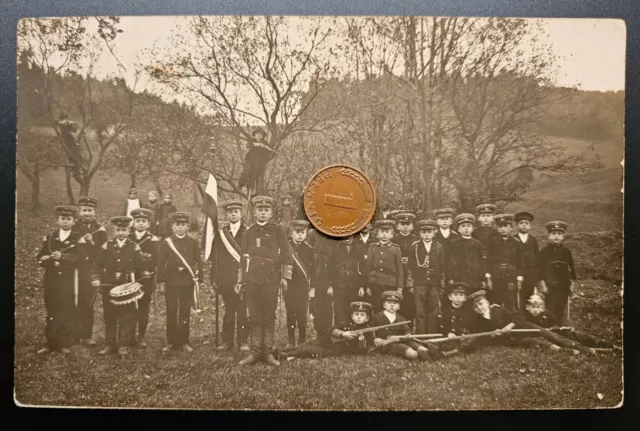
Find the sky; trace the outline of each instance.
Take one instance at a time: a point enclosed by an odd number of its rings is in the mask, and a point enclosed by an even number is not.
[[[583,90],[602,91],[624,90],[625,74],[626,31],[624,21],[609,19],[580,19],[544,19],[542,24],[555,54],[561,58],[557,65],[559,69],[557,84],[561,86],[577,86]],[[155,17],[122,17],[119,26],[124,32],[117,35],[115,52],[121,62],[126,66],[134,63],[139,53],[153,47],[155,42],[162,45],[185,17],[159,16]],[[117,62],[108,52],[101,59],[101,69],[103,73],[114,74],[118,73]],[[144,81],[138,85],[147,86],[149,81]]]

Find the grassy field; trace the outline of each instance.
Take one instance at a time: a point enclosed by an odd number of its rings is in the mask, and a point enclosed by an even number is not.
[[[33,405],[230,409],[475,409],[611,408],[622,402],[622,358],[621,354],[569,356],[535,349],[495,348],[434,362],[412,363],[398,358],[376,355],[366,357],[293,360],[274,370],[262,364],[247,368],[236,365],[243,355],[239,353],[216,353],[214,346],[214,294],[204,291],[201,298],[203,310],[199,316],[192,315],[192,354],[160,352],[165,343],[165,315],[164,296],[159,296],[158,315],[152,314],[148,349],[134,349],[127,359],[97,356],[97,349],[75,346],[72,355],[37,355],[44,342],[43,330],[45,317],[41,284],[42,272],[36,264],[35,257],[43,236],[54,228],[53,206],[66,201],[61,172],[50,172],[43,182],[42,198],[45,210],[35,214],[29,211],[29,183],[18,175],[17,228],[16,232],[15,397],[20,404]],[[574,253],[580,278],[578,291],[572,298],[572,321],[577,328],[621,344],[622,299],[620,294],[622,243],[621,222],[622,202],[617,181],[620,169],[610,167],[569,181],[537,180],[527,195],[512,210],[527,209],[537,214],[534,233],[540,235],[542,222],[558,218],[569,221],[572,234],[566,239]],[[100,197],[99,221],[103,222],[120,211],[128,188],[126,178],[115,176],[106,181],[96,180],[91,194]],[[103,343],[104,331],[100,299],[96,303],[96,340]],[[178,209],[187,209],[190,204],[189,194],[175,193]],[[285,331],[282,327],[276,343],[285,345]],[[144,184],[138,190],[147,191]]]

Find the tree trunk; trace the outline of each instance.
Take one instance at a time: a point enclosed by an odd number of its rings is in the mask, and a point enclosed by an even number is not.
[[[89,194],[91,179],[87,177],[86,177],[82,179],[84,180],[83,181],[80,186],[80,196],[88,196]]]
[[[33,178],[31,182],[32,184],[32,195],[31,193],[32,201],[32,211],[37,212],[41,207],[40,198],[39,200],[40,192],[40,173],[39,168],[36,161],[36,166],[33,173]]]
[[[130,173],[130,177],[131,183],[130,188],[136,188],[137,179],[137,175],[132,173],[131,175]]]
[[[152,180],[157,192],[159,197],[159,201],[162,201],[163,199],[163,191],[161,183],[158,177],[154,177],[153,180]]]
[[[70,205],[75,205],[75,200],[71,179],[72,175],[71,170],[72,169],[68,167],[66,168],[65,169],[66,189],[67,193],[68,201]]]

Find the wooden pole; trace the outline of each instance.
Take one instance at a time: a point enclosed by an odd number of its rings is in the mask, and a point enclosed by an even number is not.
[[[216,349],[219,345],[219,299],[220,295],[219,290],[217,284],[215,287],[215,343]],[[215,177],[217,172],[216,159],[217,147],[215,137],[209,147],[210,161],[209,169],[211,174]],[[213,274],[209,274],[211,279],[215,279]],[[218,233],[215,231],[214,235]]]

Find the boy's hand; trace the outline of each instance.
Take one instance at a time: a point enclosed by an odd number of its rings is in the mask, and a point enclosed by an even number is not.
[[[234,286],[234,292],[239,295],[240,295],[242,288],[242,283],[236,283]]]
[[[92,282],[92,286],[95,287],[100,287],[101,283],[100,280],[95,280],[93,281]]]
[[[283,277],[280,281],[280,288],[282,289],[283,293],[286,293],[287,287],[287,280],[284,278]]]
[[[309,292],[309,296],[310,298],[314,298],[315,296],[315,288],[313,287],[311,288],[310,288]]]
[[[570,288],[570,292],[573,293],[575,293],[576,287],[576,282],[573,280],[571,280]]]
[[[160,293],[164,293],[165,289],[165,284],[164,282],[160,282],[156,285],[158,286],[158,290]]]
[[[380,347],[384,345],[385,343],[385,341],[383,339],[379,338],[375,338],[374,340],[374,344],[376,347]]]
[[[344,332],[340,335],[348,340],[352,340],[352,339],[356,338],[356,334],[354,332],[350,331],[346,331]]]
[[[61,256],[61,252],[60,251],[56,251],[51,254],[51,258],[55,260],[60,260]]]
[[[367,288],[366,291],[368,296],[372,296],[372,293],[370,288]]]
[[[48,255],[43,256],[40,260],[42,262],[50,259],[50,256]]]
[[[362,287],[360,287],[358,291],[358,295],[359,297],[363,297],[365,292],[364,288]]]
[[[93,238],[92,234],[89,233],[85,234],[84,237],[83,237],[85,241],[90,243],[93,244],[94,244]]]
[[[332,297],[334,292],[332,286],[329,286],[327,290],[327,295]]]
[[[453,333],[449,333],[447,336],[449,337],[447,338],[454,338],[457,336]]]

